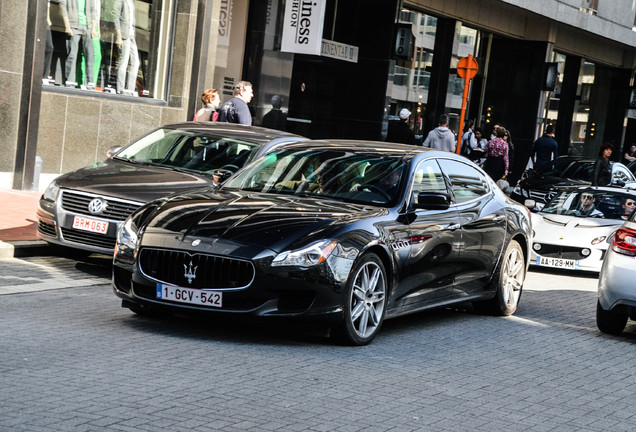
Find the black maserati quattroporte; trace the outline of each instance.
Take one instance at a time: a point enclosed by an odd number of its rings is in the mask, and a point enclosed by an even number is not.
[[[507,198],[488,176],[471,162],[454,154],[410,146],[375,142],[347,141],[308,141],[285,145],[242,169],[218,190],[205,189],[159,199],[142,207],[127,219],[118,233],[114,256],[113,287],[123,306],[137,313],[158,311],[180,313],[241,314],[302,319],[324,326],[350,344],[363,345],[374,339],[384,319],[433,307],[472,302],[476,309],[507,316],[516,310],[527,269],[531,238],[530,211]]]

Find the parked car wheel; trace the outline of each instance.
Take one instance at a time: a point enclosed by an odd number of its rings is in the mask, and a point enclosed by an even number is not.
[[[497,272],[493,280],[496,285],[496,294],[492,299],[474,303],[474,308],[479,312],[488,313],[500,316],[507,316],[511,315],[516,311],[519,301],[525,276],[525,259],[521,247],[517,241],[513,240],[508,245]]]
[[[597,326],[601,332],[616,335],[621,334],[626,325],[628,318],[628,314],[620,314],[604,310],[597,300],[596,318]]]
[[[347,285],[345,309],[345,319],[339,335],[344,342],[354,345],[365,345],[371,342],[378,332],[384,319],[386,311],[386,301],[388,288],[386,272],[383,264],[377,255],[370,253],[363,256],[354,268]]]

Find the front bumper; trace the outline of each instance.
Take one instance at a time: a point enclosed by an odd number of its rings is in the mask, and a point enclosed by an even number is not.
[[[561,245],[556,245],[541,243],[543,249],[538,252],[533,249],[531,252],[530,261],[530,266],[556,268],[568,270],[573,270],[599,272],[603,263],[603,260],[606,253],[606,249],[590,247],[591,248],[573,247],[565,247]],[[584,249],[590,249],[590,254],[586,257],[580,252]]]
[[[113,254],[117,232],[123,223],[124,219],[142,204],[135,202],[129,202],[124,200],[69,190],[61,190],[55,202],[44,199],[40,199],[37,211],[38,222],[37,237],[49,243],[109,255]],[[109,202],[117,203],[122,209],[115,218],[94,215],[89,212],[83,201],[89,201],[95,198],[102,198]],[[101,233],[74,228],[73,223],[76,216],[108,225],[106,233]],[[66,203],[64,194],[80,197],[82,201],[72,207]]]

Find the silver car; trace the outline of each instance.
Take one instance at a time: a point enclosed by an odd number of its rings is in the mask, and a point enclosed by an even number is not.
[[[635,281],[636,275],[636,212],[633,212],[627,222],[614,234],[611,245],[606,254],[599,276],[597,311],[596,316],[598,329],[605,333],[619,334],[623,331],[629,318],[636,321],[636,285]],[[636,207],[632,199],[632,208]]]

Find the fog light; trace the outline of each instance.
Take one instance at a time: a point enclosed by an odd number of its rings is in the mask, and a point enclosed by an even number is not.
[[[534,243],[533,245],[533,249],[536,251],[540,251],[542,247],[542,245],[538,243]]]
[[[586,248],[581,250],[581,254],[586,257],[590,255],[591,251],[591,250]]]

